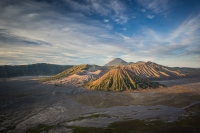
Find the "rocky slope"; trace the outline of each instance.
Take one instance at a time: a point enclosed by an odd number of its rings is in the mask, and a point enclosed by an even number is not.
[[[54,80],[55,80],[69,76],[82,71],[82,70],[87,69],[88,65],[86,64],[82,64],[84,65],[78,65],[65,70],[62,72],[52,77],[47,78],[40,80],[43,82]]]
[[[81,86],[85,83],[89,81],[98,79],[99,78],[103,75],[110,69],[112,68],[108,67],[104,67],[95,65],[88,65],[84,64],[86,65],[78,65],[71,68],[67,69],[64,71],[52,77],[46,78],[41,80],[41,81],[49,84],[53,84],[58,85],[65,84],[73,86]]]
[[[87,70],[82,70],[81,72],[65,77],[53,80],[48,81],[45,83],[52,84],[53,84],[57,86],[57,85],[61,85],[64,84],[69,85],[73,87],[76,87],[81,86],[87,82],[95,80],[99,78],[104,74],[106,74],[104,73],[108,71],[104,70],[99,70],[92,72],[91,72]]]
[[[102,76],[102,77],[95,81],[89,82],[84,85],[85,88],[92,90],[96,90],[113,91],[117,91],[132,90],[142,88],[154,88],[158,87],[158,85],[157,83],[153,83],[149,81],[144,80],[135,75],[134,73],[126,69],[121,67],[117,67],[117,68],[112,69],[108,72]]]
[[[142,63],[138,63],[125,66],[123,67],[131,71],[137,75],[138,76],[142,78],[155,79],[169,79],[180,77],[184,77],[185,75],[184,73],[180,71],[174,70],[171,68],[156,64],[157,63],[149,62],[140,62]]]

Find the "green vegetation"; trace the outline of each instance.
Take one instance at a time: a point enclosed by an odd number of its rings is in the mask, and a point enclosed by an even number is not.
[[[73,129],[73,133],[142,133],[160,133],[158,132],[166,133],[170,133],[168,132],[175,133],[199,133],[200,127],[199,128],[200,122],[200,104],[196,104],[186,109],[187,112],[191,112],[191,111],[196,113],[196,115],[185,117],[178,121],[172,122],[163,121],[158,119],[136,120],[128,120],[115,122],[108,125],[108,127],[104,128],[87,127],[69,126],[63,126],[64,127]],[[46,132],[53,128],[58,128],[63,127],[58,124],[54,126],[42,125],[37,126],[35,129],[27,130],[27,132],[25,133],[35,133]],[[102,117],[101,114],[95,114],[97,115],[93,115],[86,117],[80,117],[79,119],[75,119],[75,120],[79,120],[91,118]]]
[[[39,124],[38,126],[32,129],[27,130],[26,133],[37,133],[46,132],[54,128],[58,128],[62,127],[60,124],[54,125],[49,125]],[[104,114],[92,114],[92,115],[80,117],[76,119],[72,120],[73,121],[79,121],[85,119],[90,119],[94,118],[105,117],[109,118],[111,116]],[[64,127],[66,126],[62,126]]]
[[[81,71],[81,70],[85,70],[89,68],[89,65],[85,64],[84,65],[80,65],[74,66],[68,69],[67,69],[64,71],[52,77],[42,79],[41,81],[44,82],[58,79],[72,75]]]
[[[55,127],[57,126],[49,125],[51,126],[47,125],[41,124],[36,127],[36,128],[28,130],[28,131],[25,132],[28,133],[37,133],[46,132]]]
[[[166,133],[170,133],[168,132],[175,133],[199,133],[200,127],[199,128],[200,120],[200,115],[199,115],[192,117],[178,121],[170,123],[171,122],[165,122],[161,120],[146,121],[144,120],[129,120],[111,123],[108,127],[104,128],[86,127],[80,127],[74,126],[66,127],[73,129],[73,133],[134,133],[142,133],[140,132],[147,133],[160,133],[158,132]],[[59,127],[58,125],[54,126],[43,125],[39,125],[37,128],[30,130],[29,130],[25,133],[35,133],[46,132],[55,127]]]
[[[72,68],[67,69],[64,71],[52,77],[45,78],[40,81],[44,82],[54,80],[66,77],[80,72],[83,70],[93,71],[100,70],[108,70],[112,68],[113,67],[105,67],[94,65],[82,64],[84,65],[79,65],[71,67]]]
[[[97,90],[112,91],[117,91],[132,90],[137,89],[154,88],[159,87],[159,85],[158,83],[154,83],[140,78],[137,76],[132,72],[123,68],[119,67],[112,69],[104,75],[99,79],[95,81],[89,82],[84,85],[85,88],[93,90]]]
[[[83,65],[78,65],[65,70],[65,71],[62,72],[52,77],[47,78],[40,80],[43,82],[54,80],[69,76],[79,72],[82,70],[86,69],[86,68],[89,66],[85,64]]]
[[[63,71],[64,70],[69,68],[73,66],[71,65],[56,65],[50,64],[41,63],[37,64],[26,65],[10,66],[8,65],[0,66],[0,78],[9,77],[22,76],[26,76],[43,75],[54,75]]]
[[[181,120],[173,122],[166,122],[158,119],[150,120],[152,119],[146,120],[129,120],[116,122],[112,123],[106,128],[102,128],[86,127],[75,127],[77,126],[70,127],[74,129],[74,133],[119,133],[160,133],[158,132],[166,133],[170,133],[168,132],[175,133],[199,133],[200,129],[200,104],[196,104],[186,109],[187,112],[191,112],[192,111],[196,113],[196,115],[195,116],[191,116],[184,118],[181,119]]]
[[[85,127],[77,127],[75,126],[70,128],[73,128],[74,133],[142,133],[160,133],[158,132],[166,133],[170,133],[168,132],[175,133],[199,133],[200,127],[199,128],[200,120],[200,115],[197,116],[192,118],[185,119],[175,122],[172,123],[166,122],[159,120],[150,121],[140,120],[131,120],[116,122],[112,123],[106,128]]]

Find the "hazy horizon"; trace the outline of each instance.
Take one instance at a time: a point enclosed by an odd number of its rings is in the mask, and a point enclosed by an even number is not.
[[[175,0],[112,0],[108,1],[104,0],[22,0],[1,0],[0,3],[0,65],[15,65],[43,63],[66,65],[91,64],[103,65],[115,58],[120,58],[128,62],[147,61],[151,61],[162,65],[174,67],[196,67],[200,68],[200,10],[200,0]]]

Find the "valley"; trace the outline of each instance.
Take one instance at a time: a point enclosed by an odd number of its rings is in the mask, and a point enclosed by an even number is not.
[[[162,127],[164,132],[181,132],[188,131],[189,128],[193,128],[193,132],[198,132],[199,128],[196,124],[200,123],[199,119],[200,115],[200,84],[199,69],[185,68],[173,68],[164,66],[151,62],[128,63],[118,58],[103,66],[83,64],[71,67],[53,76],[28,76],[5,78],[0,78],[0,133],[7,133],[66,133],[115,132],[124,132],[128,133],[133,131],[138,132],[160,132]],[[190,123],[195,123],[194,125]]]
[[[94,131],[96,132],[101,131],[105,132],[111,128],[113,131],[122,130],[114,126],[116,122],[122,122],[117,124],[123,124],[123,122],[129,121],[134,124],[135,122],[144,124],[138,125],[138,128],[142,127],[149,129],[145,124],[155,123],[159,121],[168,127],[166,130],[174,130],[174,128],[170,128],[166,125],[179,122],[180,121],[185,120],[192,121],[190,120],[198,117],[200,103],[200,82],[199,78],[194,78],[187,80],[183,79],[163,81],[168,87],[153,89],[136,90],[120,92],[104,91],[88,90],[78,86],[71,86],[66,84],[56,86],[51,84],[44,84],[39,81],[42,77],[34,77],[32,78],[26,78],[22,80],[22,78],[11,80],[13,79],[1,80],[0,82],[1,100],[0,98],[1,126],[0,132],[18,133],[25,132],[59,132],[90,132]],[[198,126],[190,125],[191,128],[196,128],[193,130],[199,130]],[[150,127],[153,132],[159,130],[155,127]],[[191,107],[193,110],[189,111]],[[135,131],[140,131],[139,129]]]

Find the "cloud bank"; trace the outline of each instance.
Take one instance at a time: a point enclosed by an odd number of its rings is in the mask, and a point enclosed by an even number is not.
[[[194,14],[185,18],[183,21],[179,21],[179,24],[169,27],[166,31],[161,28],[149,25],[149,21],[153,22],[154,19],[160,18],[155,14],[163,14],[172,8],[171,1],[167,0],[161,2],[156,0],[150,1],[137,1],[138,5],[137,9],[132,7],[132,5],[128,3],[116,0],[111,1],[99,0],[91,0],[77,1],[73,0],[45,1],[38,1],[32,0],[28,1],[24,0],[19,1],[15,0],[4,0],[0,2],[0,59],[1,65],[9,65],[38,63],[41,62],[59,64],[78,64],[89,63],[102,65],[113,58],[120,57],[128,61],[149,60],[157,62],[165,65],[174,66],[185,66],[200,67],[197,62],[200,58],[200,42],[199,36],[200,30],[200,14]],[[138,22],[145,20],[147,21],[143,25]],[[184,60],[188,60],[189,64],[184,64]],[[142,10],[138,10],[140,6]],[[176,63],[178,59],[180,63]],[[142,12],[144,16],[142,19]]]

